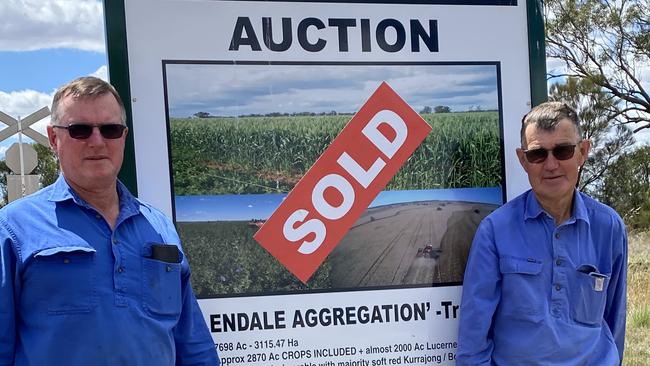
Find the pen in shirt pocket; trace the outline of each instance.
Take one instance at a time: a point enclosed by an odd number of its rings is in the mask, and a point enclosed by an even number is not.
[[[604,283],[607,276],[597,272],[590,272],[589,275],[590,277],[594,278],[594,291],[598,292],[602,292],[604,289]]]

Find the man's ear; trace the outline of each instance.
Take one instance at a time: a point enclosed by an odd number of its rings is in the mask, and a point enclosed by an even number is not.
[[[516,151],[517,156],[520,164],[525,171],[528,172],[528,163],[525,157],[524,152],[522,148],[517,148]]]
[[[56,155],[57,148],[57,144],[56,133],[54,127],[51,125],[47,125],[47,131],[48,139],[50,146],[50,147],[55,154]]]

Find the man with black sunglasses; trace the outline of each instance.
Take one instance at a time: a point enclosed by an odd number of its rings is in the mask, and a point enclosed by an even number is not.
[[[624,223],[613,209],[594,200],[576,189],[580,167],[586,162],[591,142],[582,139],[577,113],[565,103],[548,102],[535,107],[523,118],[521,130],[521,147],[516,150],[520,164],[526,172],[532,189],[508,202],[484,219],[477,230],[470,252],[463,285],[457,358],[457,365],[621,365],[625,333],[627,240]]]
[[[49,141],[59,161],[61,174],[55,183],[0,210],[0,365],[220,365],[214,344],[189,282],[190,270],[172,222],[159,211],[134,197],[117,178],[122,162],[127,132],[125,107],[115,89],[103,80],[92,77],[81,77],[61,87],[54,96],[51,121],[47,129]]]

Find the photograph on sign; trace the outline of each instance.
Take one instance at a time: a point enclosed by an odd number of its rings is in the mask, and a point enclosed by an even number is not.
[[[501,124],[499,106],[499,65],[495,63],[362,63],[316,64],[282,63],[186,62],[166,61],[163,66],[167,105],[170,153],[176,222],[193,270],[193,285],[199,297],[204,298],[249,294],[288,293],[317,290],[453,285],[460,284],[472,236],[480,220],[502,203]],[[386,81],[432,128],[431,132],[353,225],[305,285],[254,240],[253,236],[382,82]]]

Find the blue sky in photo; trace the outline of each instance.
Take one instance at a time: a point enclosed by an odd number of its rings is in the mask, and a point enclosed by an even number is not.
[[[221,195],[175,196],[175,202],[176,220],[180,222],[221,221],[246,221],[254,219],[268,219],[288,194],[244,194],[240,195],[228,194]],[[471,188],[449,189],[389,191],[382,191],[370,205],[369,208],[399,203],[426,201],[456,201],[486,203],[498,205],[502,204],[502,192],[500,188]]]

